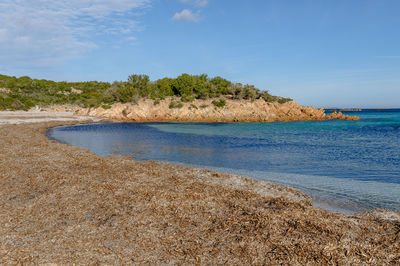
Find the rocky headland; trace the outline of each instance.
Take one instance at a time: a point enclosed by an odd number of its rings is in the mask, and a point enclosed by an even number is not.
[[[345,115],[341,113],[333,113],[326,115],[323,109],[302,106],[293,101],[282,103],[275,102],[271,103],[265,101],[261,99],[252,101],[250,100],[236,100],[226,99],[225,106],[221,107],[214,106],[212,99],[206,100],[195,100],[191,102],[180,102],[177,105],[178,99],[173,97],[169,97],[156,103],[151,99],[141,100],[136,103],[116,103],[110,106],[106,106],[95,108],[83,108],[75,106],[63,105],[46,108],[44,110],[55,112],[75,112],[75,114],[82,116],[93,116],[102,118],[131,121],[140,122],[241,122],[265,122],[288,121],[301,121],[324,120],[334,119],[349,120],[358,120],[358,117]]]

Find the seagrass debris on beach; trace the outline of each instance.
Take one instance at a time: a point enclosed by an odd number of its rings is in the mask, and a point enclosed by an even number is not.
[[[66,123],[53,122],[37,124],[5,125],[0,127],[0,217],[0,263],[56,263],[60,264],[83,263],[103,263],[196,264],[276,264],[280,263],[303,264],[400,264],[400,213],[381,210],[352,215],[336,214],[313,208],[310,198],[297,190],[241,177],[157,162],[136,162],[131,157],[115,156],[100,157],[89,151],[50,140],[45,136],[46,128]]]

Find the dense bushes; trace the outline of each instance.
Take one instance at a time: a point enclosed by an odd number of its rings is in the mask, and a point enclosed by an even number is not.
[[[210,78],[206,75],[195,75],[183,74],[176,78],[163,78],[152,82],[147,75],[129,75],[127,82],[115,82],[113,83],[92,81],[88,82],[57,82],[46,80],[38,80],[25,76],[18,78],[4,75],[0,75],[0,110],[26,110],[36,105],[41,106],[46,106],[54,104],[72,104],[84,107],[91,107],[108,106],[113,103],[118,102],[136,102],[142,98],[151,98],[156,103],[168,96],[177,96],[181,98],[181,102],[190,102],[196,99],[218,98],[223,95],[225,98],[254,100],[257,99],[262,99],[268,102],[277,102],[284,103],[292,99],[269,95],[268,91],[262,91],[256,88],[252,85],[243,85],[239,83],[233,83],[221,77]],[[226,101],[222,99],[218,101],[214,101],[214,105],[218,107],[224,107]]]
[[[170,110],[171,109],[176,108],[182,108],[183,106],[184,105],[180,102],[171,101],[169,105]]]
[[[212,102],[214,106],[221,108],[225,106],[226,104],[226,100],[224,99],[220,99],[219,101],[213,100]]]
[[[10,92],[0,92],[0,110],[26,110],[36,105],[41,106],[47,106],[53,104],[75,104],[83,107],[94,106],[99,106],[103,103],[114,102],[114,99],[107,99],[104,95],[105,91],[112,85],[106,82],[99,82],[95,81],[89,82],[57,82],[46,80],[42,80],[32,79],[26,76],[18,78],[4,75],[0,75],[0,88],[7,88]]]
[[[13,95],[5,96],[1,96],[0,94],[0,110],[27,110],[35,106],[34,102],[30,99],[29,98],[20,96],[21,95],[11,94]]]

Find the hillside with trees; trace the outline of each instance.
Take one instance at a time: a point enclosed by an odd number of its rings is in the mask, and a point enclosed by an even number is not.
[[[251,100],[262,99],[267,102],[277,102],[282,103],[290,101],[292,99],[271,95],[268,91],[258,89],[251,85],[231,82],[221,77],[216,77],[210,78],[207,74],[197,75],[182,74],[176,78],[164,78],[153,81],[151,81],[147,75],[138,75],[134,74],[129,76],[127,81],[116,81],[112,83],[92,81],[86,82],[58,82],[47,80],[41,80],[35,79],[25,76],[18,78],[4,75],[0,75],[0,110],[27,110],[35,106],[43,107],[60,104],[68,104],[75,105],[86,108],[89,107],[97,107],[110,108],[113,103],[135,103],[142,99],[152,99],[154,104],[158,104],[162,100],[169,96],[175,96],[178,100],[178,105],[182,102],[190,102],[196,99],[215,99],[214,104],[219,107],[224,107],[225,99],[242,100]]]

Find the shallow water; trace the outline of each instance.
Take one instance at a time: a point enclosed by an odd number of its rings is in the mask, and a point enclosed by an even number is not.
[[[55,128],[48,131],[48,136],[62,142],[89,149],[100,155],[114,154],[131,156],[138,160],[158,160],[250,176],[260,180],[268,180],[281,184],[298,188],[312,196],[317,206],[336,211],[347,212],[369,210],[377,207],[400,210],[400,112],[396,110],[375,110],[351,113],[361,117],[360,121],[323,121],[278,123],[120,123],[67,126]]]

